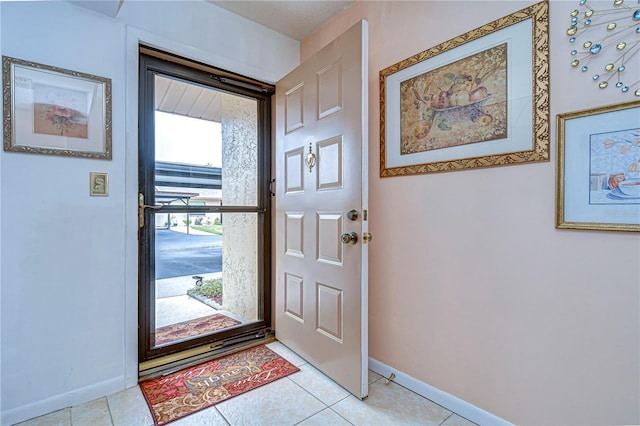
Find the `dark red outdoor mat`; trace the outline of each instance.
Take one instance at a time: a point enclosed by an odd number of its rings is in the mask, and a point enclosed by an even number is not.
[[[156,425],[161,426],[258,387],[272,382],[300,370],[299,369],[265,346],[261,345],[246,350],[188,368],[165,376],[140,383],[140,387],[149,406]]]
[[[215,314],[210,316],[195,319],[157,328],[155,334],[155,346],[191,337],[202,335],[239,324],[241,322],[221,314]]]

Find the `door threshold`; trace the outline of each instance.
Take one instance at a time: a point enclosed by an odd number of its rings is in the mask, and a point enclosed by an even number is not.
[[[276,341],[274,333],[267,328],[263,333],[263,337],[253,336],[248,336],[230,339],[205,345],[195,348],[140,363],[138,381],[140,382],[167,375],[180,370],[227,355],[242,351],[257,346],[262,345]]]

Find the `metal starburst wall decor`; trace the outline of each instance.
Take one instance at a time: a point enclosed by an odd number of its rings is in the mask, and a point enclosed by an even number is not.
[[[573,45],[570,53],[572,57],[571,66],[590,76],[600,89],[614,88],[619,90],[623,94],[632,94],[640,98],[640,28],[640,0],[627,1],[623,0],[613,0],[611,9],[598,10],[591,6],[588,0],[579,0],[579,8],[570,13],[571,24],[567,32],[569,42]]]

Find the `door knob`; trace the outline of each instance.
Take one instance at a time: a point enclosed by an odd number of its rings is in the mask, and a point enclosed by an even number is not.
[[[367,232],[364,232],[362,236],[363,240],[365,243],[369,242],[373,239],[373,235],[371,233]]]
[[[341,241],[345,244],[356,244],[358,240],[358,236],[356,232],[352,232],[350,233],[346,233],[342,234],[341,239]]]

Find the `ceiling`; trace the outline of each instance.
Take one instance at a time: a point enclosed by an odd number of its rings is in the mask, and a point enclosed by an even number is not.
[[[283,1],[263,0],[204,0],[209,3],[222,8],[294,39],[300,41],[315,31],[323,24],[343,10],[351,6],[356,0],[287,0]],[[69,2],[104,14],[112,17],[116,17],[125,0],[101,0],[97,1],[77,0],[68,0]]]
[[[323,24],[349,6],[357,0],[287,0],[283,1],[261,0],[204,0],[213,5],[218,6],[278,32],[296,40],[300,41],[315,31]],[[156,110],[176,114],[212,121],[220,122],[220,97],[218,92],[175,80],[171,80],[164,78],[158,78],[156,85]],[[116,17],[125,0],[105,0],[101,1],[69,0],[69,2],[85,7],[112,17]]]
[[[293,1],[251,0],[207,0],[208,2],[274,30],[296,40],[300,41],[315,31],[323,24],[353,4],[355,0],[297,0]]]
[[[354,1],[325,0],[321,1],[313,0],[280,1],[262,0],[206,0],[209,2],[283,34],[297,40],[302,40],[338,13],[351,5]],[[156,110],[190,117],[219,122],[221,110],[220,94],[216,91],[174,80],[158,77],[155,88]],[[118,10],[124,0],[117,0]]]
[[[221,122],[221,93],[217,91],[192,84],[159,76],[156,76],[155,85],[155,110],[175,114],[211,121]]]

